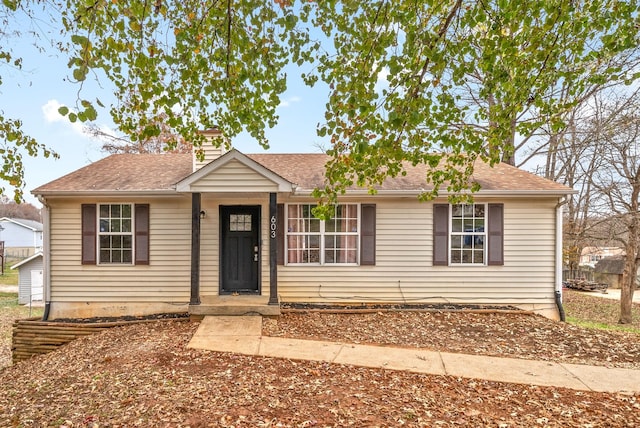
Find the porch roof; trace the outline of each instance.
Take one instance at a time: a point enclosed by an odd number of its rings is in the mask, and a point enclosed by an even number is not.
[[[234,149],[212,161],[197,171],[177,183],[176,188],[177,192],[250,192],[255,191],[278,192],[290,192],[294,189],[295,185],[265,166]]]

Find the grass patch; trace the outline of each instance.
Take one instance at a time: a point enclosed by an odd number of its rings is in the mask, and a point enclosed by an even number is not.
[[[5,266],[3,275],[0,275],[0,285],[14,286],[18,286],[18,269],[13,270],[9,267],[16,263],[6,263]]]
[[[30,307],[27,305],[20,305],[18,302],[18,294],[16,293],[0,292],[0,318],[4,319],[12,317],[17,319],[22,318],[42,316],[43,308],[41,307]]]
[[[10,308],[19,306],[18,303],[18,294],[14,293],[0,292],[0,308]]]
[[[565,319],[568,323],[577,325],[581,327],[593,329],[608,330],[629,332],[633,333],[640,334],[640,328],[636,328],[631,326],[627,326],[618,324],[614,325],[605,323],[589,321],[585,321],[574,317],[569,316]]]
[[[567,322],[588,328],[631,332],[640,334],[640,304],[634,303],[632,307],[632,314],[633,320],[632,324],[624,325],[618,324],[620,312],[620,301],[607,299],[593,295],[578,292],[571,290],[565,290],[563,306],[567,317]]]

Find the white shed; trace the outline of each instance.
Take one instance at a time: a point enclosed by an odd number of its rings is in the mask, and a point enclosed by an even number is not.
[[[18,294],[18,299],[20,304],[28,304],[31,302],[40,302],[44,300],[43,277],[43,253],[39,251],[29,258],[25,259],[11,267],[11,269],[18,269],[18,283],[19,287]]]

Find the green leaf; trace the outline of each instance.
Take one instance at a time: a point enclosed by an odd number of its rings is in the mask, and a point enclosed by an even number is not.
[[[19,3],[17,0],[16,1],[8,0],[2,0],[2,4],[9,9],[13,11],[16,11]]]
[[[87,120],[94,121],[97,119],[97,112],[93,106],[89,105],[85,110],[85,115],[87,119]]]
[[[73,70],[73,75],[74,79],[78,82],[84,81],[86,78],[88,70],[88,68],[84,67],[80,67]]]

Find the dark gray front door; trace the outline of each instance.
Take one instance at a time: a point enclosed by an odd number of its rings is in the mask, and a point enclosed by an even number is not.
[[[220,262],[221,275],[220,288],[220,294],[241,293],[259,293],[259,267],[260,253],[259,242],[260,206],[220,206],[221,229],[220,238],[221,253]]]

